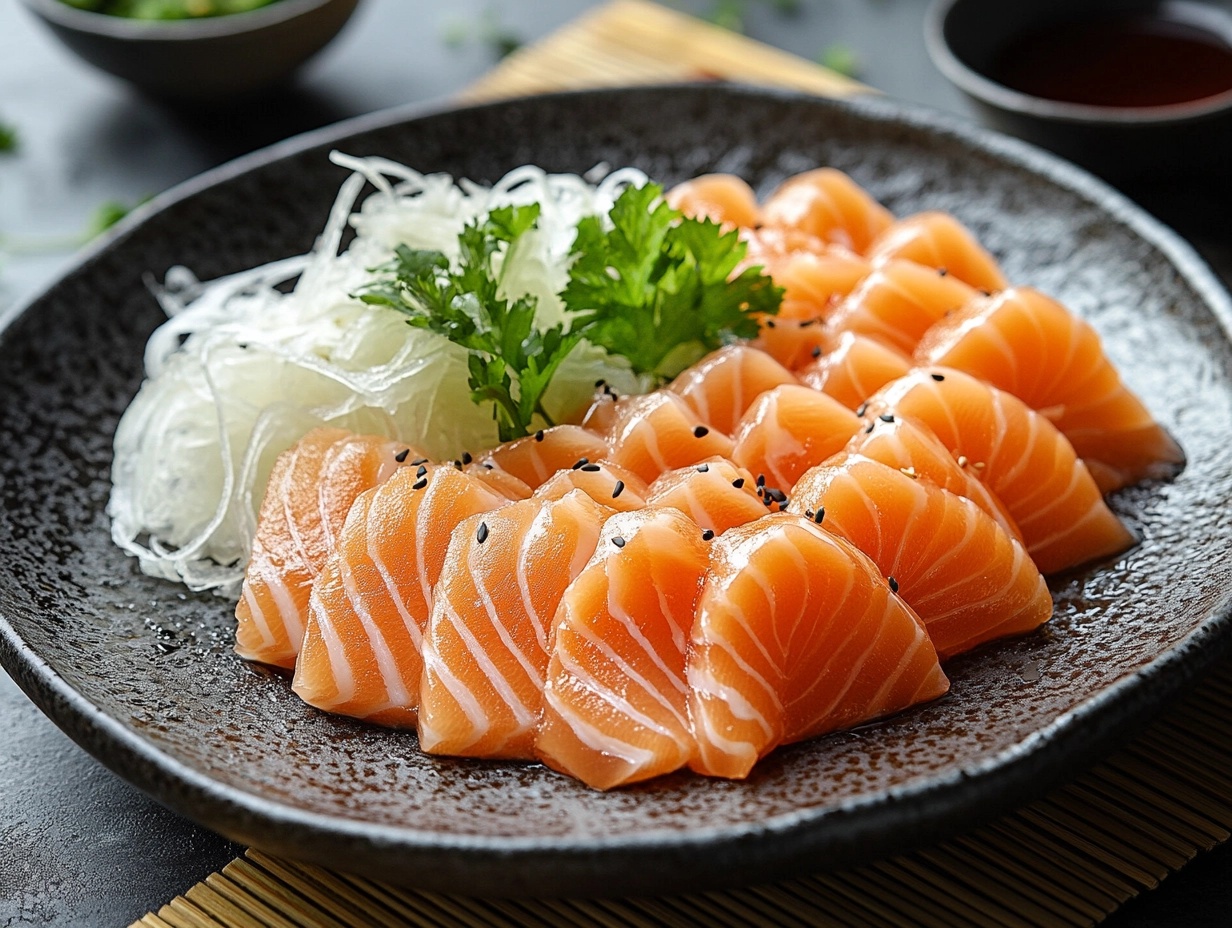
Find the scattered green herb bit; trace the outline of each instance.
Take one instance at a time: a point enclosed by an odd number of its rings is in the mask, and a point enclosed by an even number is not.
[[[704,16],[711,23],[741,34],[745,33],[745,22],[750,4],[749,0],[715,0],[714,4]],[[795,16],[801,11],[801,0],[765,0],[775,11],[784,16]]]
[[[542,396],[560,363],[581,338],[578,333],[566,333],[562,324],[540,330],[535,321],[536,299],[529,295],[511,301],[499,296],[499,280],[493,269],[493,257],[504,247],[508,252],[516,248],[519,238],[537,224],[539,205],[494,209],[482,223],[468,224],[459,235],[460,259],[455,270],[442,252],[397,247],[395,259],[378,270],[382,276],[358,294],[365,303],[389,306],[407,315],[409,324],[432,331],[469,350],[468,369],[472,400],[478,403],[488,400],[495,402],[494,414],[502,442],[526,435],[536,414],[551,425],[551,419],[542,407]]]
[[[61,0],[67,5],[87,11],[127,18],[146,20],[170,20],[211,17],[247,12],[271,4],[277,0]]]
[[[835,43],[825,48],[818,57],[818,63],[827,68],[840,74],[850,77],[854,77],[858,75],[860,68],[860,61],[854,50],[848,46],[840,43]]]
[[[488,6],[474,23],[460,20],[447,24],[442,33],[442,39],[448,48],[460,48],[473,39],[487,46],[496,58],[502,59],[520,48],[524,43],[520,36],[504,26],[496,9]]]
[[[16,151],[19,146],[19,137],[16,127],[10,124],[0,122],[0,153],[11,153]]]
[[[138,204],[131,206],[116,200],[108,200],[98,205],[89,218],[83,240],[89,241],[109,229],[129,214]]]
[[[755,314],[777,314],[783,293],[760,268],[748,268],[732,277],[747,248],[735,231],[724,232],[714,221],[686,218],[662,201],[662,187],[650,183],[640,188],[626,187],[609,213],[610,231],[598,216],[582,219],[573,248],[575,259],[562,298],[573,319],[573,331],[582,331],[590,342],[627,359],[635,372],[667,380],[709,351],[735,339],[756,337],[759,325]]]

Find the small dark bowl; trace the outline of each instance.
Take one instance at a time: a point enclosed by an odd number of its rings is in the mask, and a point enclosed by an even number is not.
[[[79,10],[57,0],[21,0],[30,11],[42,20],[67,47],[92,65],[136,85],[150,95],[174,101],[217,102],[276,85],[327,44],[340,31],[355,9],[359,0],[281,0],[253,11],[209,18],[174,21],[144,21]]]
[[[1232,90],[1188,103],[1140,107],[1113,107],[1069,103],[1032,96],[999,84],[988,76],[999,54],[1010,42],[1045,27],[1099,13],[1149,12],[1166,6],[1169,15],[1232,41],[1232,2],[1156,2],[1140,0],[935,0],[926,17],[925,36],[928,52],[941,72],[973,101],[982,119],[992,127],[1043,146],[1117,183],[1138,180],[1160,171],[1191,173],[1197,177],[1226,171],[1232,157]]]

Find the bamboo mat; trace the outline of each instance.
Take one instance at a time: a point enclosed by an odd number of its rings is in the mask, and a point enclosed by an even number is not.
[[[1073,782],[986,827],[927,849],[854,869],[798,880],[719,893],[620,900],[487,900],[404,890],[251,851],[136,923],[131,928],[349,928],[388,926],[512,928],[516,926],[639,926],[643,928],[705,926],[831,926],[847,928],[870,926],[971,926],[1094,925],[1138,893],[1150,889],[1197,854],[1226,840],[1232,830],[1232,660],[1137,740]],[[460,96],[468,102],[536,92],[711,77],[787,87],[835,97],[869,89],[816,65],[642,0],[614,0],[529,48],[517,52]]]

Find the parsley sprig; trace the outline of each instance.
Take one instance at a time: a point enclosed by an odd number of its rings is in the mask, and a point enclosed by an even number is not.
[[[378,270],[382,276],[359,294],[363,302],[391,307],[406,314],[408,324],[433,331],[468,350],[469,383],[473,402],[492,401],[501,441],[527,434],[535,414],[551,424],[541,400],[557,368],[580,339],[580,333],[566,332],[562,323],[543,329],[536,324],[536,298],[528,295],[511,300],[501,295],[493,260],[499,251],[513,249],[520,238],[536,224],[540,210],[538,204],[493,210],[484,221],[468,224],[459,235],[460,257],[455,267],[442,252],[398,246],[393,260]]]
[[[717,223],[685,217],[662,200],[662,187],[625,188],[607,217],[586,217],[578,226],[568,284],[561,294],[567,320],[545,328],[536,321],[537,299],[529,295],[511,299],[502,294],[495,259],[503,255],[501,266],[509,266],[520,239],[537,225],[539,205],[496,208],[483,220],[467,224],[459,236],[459,258],[452,262],[442,252],[398,246],[392,260],[376,270],[377,278],[358,293],[365,303],[390,307],[407,315],[407,323],[434,332],[467,349],[470,395],[476,403],[492,401],[501,441],[529,434],[536,418],[552,424],[542,399],[561,362],[582,339],[626,359],[633,371],[663,382],[720,344],[757,335],[759,314],[776,314],[783,293],[759,267],[735,272],[747,250],[736,231],[724,232]]]
[[[651,375],[661,382],[675,375],[709,351],[734,339],[756,337],[760,325],[755,314],[776,314],[783,294],[758,266],[732,276],[747,251],[736,230],[725,232],[714,221],[687,218],[662,200],[662,188],[651,183],[641,188],[626,187],[609,214],[610,231],[599,217],[587,217],[579,223],[569,281],[562,295],[567,310],[573,315],[573,331],[580,327],[589,341],[627,359],[635,373]]]

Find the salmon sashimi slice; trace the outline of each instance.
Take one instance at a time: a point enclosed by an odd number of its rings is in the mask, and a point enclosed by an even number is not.
[[[799,382],[796,376],[764,352],[747,345],[735,344],[718,349],[678,375],[666,389],[682,397],[705,425],[729,435],[751,404],[764,392],[782,384],[795,384]]]
[[[519,500],[528,498],[532,493],[531,487],[512,474],[498,468],[489,461],[471,463],[460,468],[466,473],[474,477],[499,494],[504,496],[511,500]]]
[[[732,457],[732,441],[727,435],[705,424],[681,396],[666,390],[660,390],[646,395],[624,398],[619,401],[610,434],[611,451],[607,457],[615,463],[627,468],[649,484],[666,471],[696,463],[713,456]]]
[[[835,344],[835,335],[820,322],[813,320],[768,319],[763,322],[757,338],[751,342],[751,346],[766,353],[789,371],[798,372],[819,356],[831,350]]]
[[[790,177],[768,197],[762,208],[763,222],[767,225],[799,229],[832,244],[840,245],[862,255],[875,238],[892,223],[894,217],[846,174],[833,168],[820,168]]]
[[[423,641],[423,674],[420,692],[419,741],[427,753],[494,758],[533,759],[548,659],[552,621],[565,590],[593,556],[603,523],[612,512],[576,488],[558,499],[537,497],[464,519],[452,533],[443,569],[434,589],[432,612]]]
[[[842,449],[862,424],[853,411],[831,397],[805,386],[785,385],[763,393],[746,413],[733,435],[735,445],[731,459],[764,480],[768,487],[788,491],[804,472]]]
[[[580,461],[586,462],[608,456],[608,443],[597,433],[581,426],[565,424],[540,430],[532,435],[502,444],[479,459],[481,464],[487,463],[516,477],[533,490],[551,477],[559,470],[571,467]]]
[[[289,669],[294,666],[303,635],[311,587],[343,526],[354,500],[364,491],[387,480],[405,458],[419,455],[404,445],[382,437],[355,435],[340,429],[320,428],[310,431],[298,443],[279,456],[271,472],[262,503],[251,555],[235,615],[237,619],[236,652],[247,659]]]
[[[555,632],[544,692],[543,715],[535,750],[543,762],[600,790],[667,774],[688,764],[694,753],[685,676],[686,647],[698,596],[707,567],[709,547],[696,523],[674,508],[619,513],[606,520],[593,558],[564,592],[554,620]]]
[[[820,521],[825,528],[846,539],[870,557],[882,574],[893,579],[891,586],[923,621],[939,657],[945,659],[991,639],[1031,631],[1051,618],[1052,602],[1045,580],[1022,546],[971,500],[942,489],[924,478],[858,455],[841,454],[804,475],[794,489],[789,510]]]
[[[921,620],[892,591],[875,564],[853,546],[800,516],[783,512],[732,529],[713,542],[710,567],[699,601],[690,639],[687,674],[697,753],[690,766],[703,775],[745,778],[756,761],[776,747],[881,717],[945,694],[948,683]]]
[[[832,246],[825,240],[815,235],[794,227],[762,225],[757,227],[748,227],[740,229],[740,237],[747,247],[745,258],[739,267],[762,266],[769,270],[786,260],[799,255],[824,255]],[[838,249],[845,254],[853,254],[847,249]]]
[[[867,415],[901,416],[929,427],[962,467],[970,468],[1003,503],[1021,532],[1029,554],[1043,573],[1048,574],[1120,553],[1136,543],[1136,539],[1105,503],[1096,483],[1068,441],[1050,421],[1013,396],[955,369],[937,367],[917,370],[883,388],[868,402]]]
[[[909,356],[929,328],[946,316],[979,296],[978,292],[954,276],[939,274],[936,270],[910,261],[893,259],[880,264],[837,306],[828,320],[834,329],[866,335]]]
[[[765,265],[775,284],[784,288],[783,300],[776,319],[815,320],[828,318],[839,301],[853,290],[872,270],[871,264],[847,249],[827,245],[821,252],[800,252]]]
[[[302,651],[296,664],[293,689],[305,702],[322,709],[383,724],[409,727],[415,723],[422,669],[421,651],[423,632],[431,615],[433,588],[444,564],[450,532],[462,519],[511,503],[478,479],[452,466],[421,465],[404,469],[357,501],[334,553],[330,555],[312,590]]]
[[[856,409],[885,384],[908,373],[913,364],[906,355],[869,337],[845,331],[823,348],[818,346],[816,357],[797,372],[801,382],[832,397],[848,408]]]
[[[888,421],[880,417],[870,417],[865,427],[856,434],[844,449],[843,453],[863,456],[900,470],[910,476],[920,477],[950,492],[969,499],[1001,526],[1010,537],[1025,545],[1021,532],[1001,500],[967,469],[959,466],[956,459],[927,427],[900,417],[887,416]]]
[[[1095,328],[1057,302],[1030,288],[1013,288],[974,303],[936,324],[917,348],[918,362],[952,367],[974,375],[1014,395],[1050,419],[1069,440],[1105,493],[1147,478],[1172,477],[1184,463],[1184,452],[1127,387],[1105,354]]]
[[[581,490],[596,502],[618,511],[627,511],[646,507],[649,490],[646,482],[626,468],[608,461],[598,460],[579,467],[562,470],[534,491],[535,498],[560,499],[572,490]]]
[[[908,260],[942,271],[974,288],[991,292],[1005,288],[1007,283],[995,260],[960,222],[948,213],[932,211],[914,215],[897,221],[881,232],[868,251],[868,258],[875,263],[895,258]]]
[[[742,178],[731,174],[710,174],[696,177],[675,186],[666,192],[665,199],[668,205],[688,216],[703,219],[709,219],[717,223],[738,227],[752,227],[760,223],[760,210],[753,190]]]
[[[656,507],[673,507],[686,514],[705,531],[718,535],[733,527],[756,519],[766,514],[767,504],[774,501],[764,496],[764,488],[757,487],[755,477],[747,470],[726,459],[715,457],[698,464],[668,472],[659,477],[649,488],[647,504]]]

